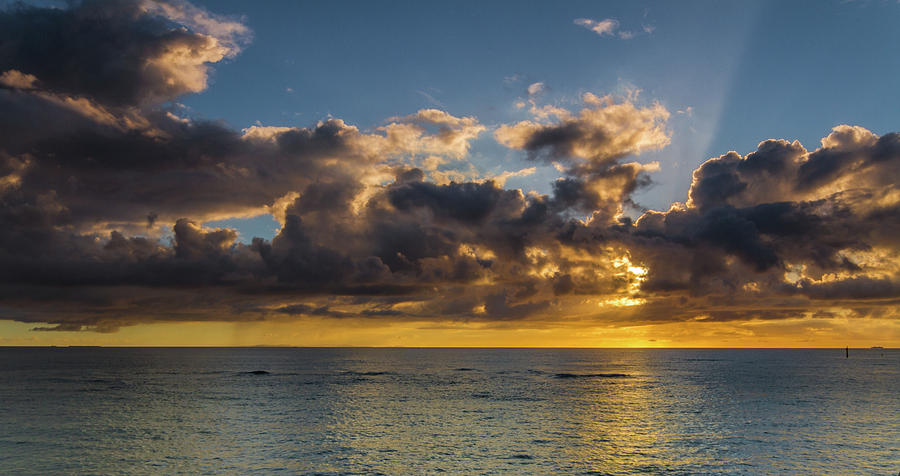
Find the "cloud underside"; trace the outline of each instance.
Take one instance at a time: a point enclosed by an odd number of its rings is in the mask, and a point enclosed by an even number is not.
[[[221,123],[184,117],[173,100],[205,89],[212,64],[236,56],[252,35],[239,21],[220,17],[185,3],[103,1],[50,10],[18,5],[0,13],[0,218],[0,318],[35,323],[36,329],[114,331],[123,326],[162,321],[249,321],[315,317],[422,321],[513,322],[538,326],[585,324],[624,326],[676,321],[738,321],[751,319],[897,317],[900,220],[900,133],[878,136],[861,127],[839,125],[811,152],[797,142],[767,140],[746,157],[733,152],[706,161],[695,171],[688,197],[664,212],[640,210],[631,195],[649,185],[657,164],[636,161],[642,153],[669,145],[668,111],[660,104],[586,94],[576,110],[532,104],[530,119],[494,127],[432,108],[392,119],[369,131],[332,118],[306,128],[255,126],[236,131]],[[505,188],[505,179],[534,173],[534,167],[485,177],[468,163],[470,144],[485,134],[539,166],[560,171],[549,195]],[[234,230],[204,228],[207,220],[271,213],[282,225],[275,238],[241,243]]]

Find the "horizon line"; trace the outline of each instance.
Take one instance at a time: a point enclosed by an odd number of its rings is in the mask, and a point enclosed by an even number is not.
[[[25,348],[127,348],[164,348],[176,349],[180,348],[191,349],[207,348],[211,349],[268,348],[297,349],[448,349],[523,350],[593,350],[628,350],[632,349],[639,350],[818,350],[833,349],[842,350],[846,349],[869,350],[900,350],[900,347],[871,346],[867,347],[838,346],[816,347],[665,347],[640,346],[626,347],[578,346],[351,346],[312,346],[272,345],[262,344],[260,345],[236,345],[232,346],[210,345],[68,345],[0,345],[0,349]]]

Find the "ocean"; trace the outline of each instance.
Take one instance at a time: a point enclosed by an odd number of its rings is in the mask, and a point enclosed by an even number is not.
[[[851,349],[847,359],[843,349],[793,350],[532,349],[234,348],[0,348],[0,474],[438,474],[898,474],[900,470],[900,349]]]

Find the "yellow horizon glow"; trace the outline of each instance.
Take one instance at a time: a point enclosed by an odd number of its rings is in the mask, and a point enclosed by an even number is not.
[[[485,323],[386,322],[363,319],[304,319],[289,321],[153,323],[121,328],[118,332],[106,333],[58,331],[48,332],[31,331],[35,324],[0,320],[0,346],[52,346],[235,347],[271,346],[296,347],[485,347],[508,348],[787,348],[900,347],[900,321],[889,319],[812,319],[806,318],[774,321],[757,320],[734,322],[678,322],[622,327],[578,325],[546,327],[525,327],[529,323],[510,323],[508,327]]]

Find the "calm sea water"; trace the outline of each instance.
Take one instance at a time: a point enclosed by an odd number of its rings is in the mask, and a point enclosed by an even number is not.
[[[852,350],[848,360],[840,350],[642,350],[340,349],[221,348],[217,349],[0,348],[0,474],[284,473],[353,474],[509,473],[528,474],[897,474],[900,469],[900,350]]]

